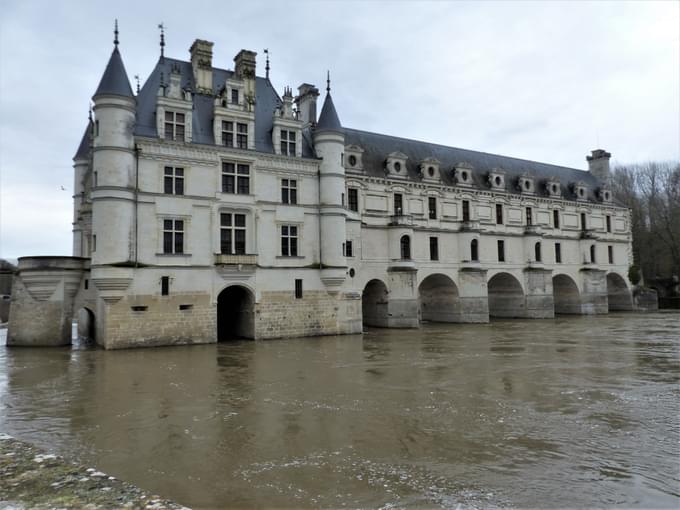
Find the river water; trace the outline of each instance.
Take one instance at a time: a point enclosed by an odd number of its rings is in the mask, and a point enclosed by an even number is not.
[[[371,330],[363,335],[116,351],[89,349],[0,347],[0,431],[71,456],[163,496],[192,507],[437,507],[462,508],[623,506],[628,507],[680,507],[680,313],[660,313],[504,321],[475,325],[427,325],[419,330]]]

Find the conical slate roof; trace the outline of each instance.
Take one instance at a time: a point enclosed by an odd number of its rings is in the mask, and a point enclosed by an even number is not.
[[[128,97],[134,97],[120,54],[116,45],[113,51],[98,87],[93,97],[100,95],[116,95]]]
[[[73,158],[74,160],[81,159],[87,159],[89,156],[91,137],[93,124],[92,120],[89,120],[79,146],[76,153]]]
[[[330,92],[328,92],[324,101],[320,116],[316,126],[316,130],[341,130],[342,127],[335,108],[333,102]]]

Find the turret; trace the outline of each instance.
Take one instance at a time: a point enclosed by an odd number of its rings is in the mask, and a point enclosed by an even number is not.
[[[118,33],[116,25],[114,48],[99,85],[93,97],[95,117],[93,148],[93,186],[92,265],[96,265],[130,261],[134,259],[134,212],[135,160],[133,131],[135,123],[136,102],[118,48]]]
[[[346,238],[346,213],[343,202],[345,183],[343,157],[345,138],[330,92],[330,80],[328,80],[327,93],[318,122],[314,130],[314,146],[318,157],[322,159],[320,166],[320,197],[321,263],[325,273],[321,276],[327,285],[338,285],[343,282],[346,269],[346,260],[341,248]]]
[[[91,148],[94,123],[90,116],[79,146],[73,158],[74,164],[74,176],[73,199],[74,203],[73,218],[73,256],[78,257],[89,257],[89,223],[85,225],[83,214],[83,207],[85,203],[86,193],[86,179],[91,169],[90,165],[91,159]]]

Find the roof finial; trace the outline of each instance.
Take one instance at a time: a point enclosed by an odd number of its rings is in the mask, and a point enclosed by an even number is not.
[[[160,42],[161,58],[165,57],[164,56],[164,49],[165,45],[164,34],[164,29],[165,27],[162,21],[158,26],[160,30]]]
[[[264,49],[264,53],[266,54],[266,68],[265,66],[266,73],[266,77],[268,80],[269,76],[270,67],[269,60],[269,51],[268,49]]]
[[[118,37],[119,33],[118,28],[118,21],[119,20],[115,19],[114,32],[114,45],[117,47],[119,43]]]
[[[330,72],[328,69],[327,74],[327,85],[326,89],[327,93],[330,93]]]
[[[136,91],[138,95],[140,91],[140,78],[138,74],[134,75],[134,77],[136,81]]]

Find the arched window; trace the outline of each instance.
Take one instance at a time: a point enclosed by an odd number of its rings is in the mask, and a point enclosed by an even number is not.
[[[541,243],[539,242],[538,241],[535,245],[535,259],[537,262],[541,262]]]
[[[402,236],[400,241],[401,253],[401,258],[404,259],[409,259],[411,258],[410,249],[410,237],[407,235],[403,235],[405,236]]]
[[[590,248],[590,257],[591,263],[596,263],[596,249],[595,245],[591,245]]]
[[[470,248],[471,254],[471,261],[477,261],[479,260],[478,253],[478,241],[474,238],[471,242]]]

